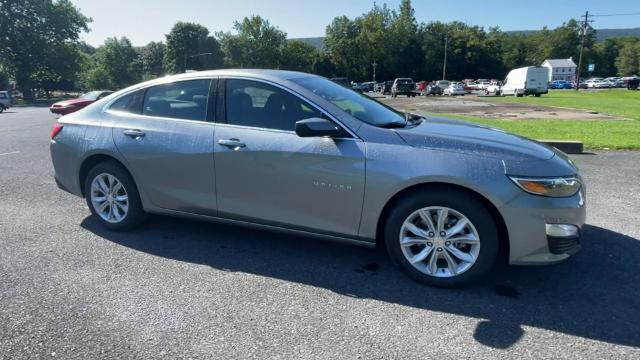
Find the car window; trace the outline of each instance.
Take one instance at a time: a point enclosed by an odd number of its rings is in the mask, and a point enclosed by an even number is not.
[[[325,99],[356,118],[369,124],[383,127],[395,125],[402,125],[406,123],[405,115],[381,103],[370,97],[336,85],[332,82],[326,79],[319,77],[313,76],[294,79],[292,81],[307,89],[316,95]]]
[[[142,114],[150,116],[189,120],[206,121],[207,107],[209,96],[209,89],[211,80],[207,79],[191,80],[159,85],[151,87],[147,90],[144,99]]]
[[[0,98],[3,99],[7,98],[6,94],[4,93],[0,93]]]
[[[256,127],[280,130],[295,131],[295,121],[316,117],[323,117],[320,112],[296,96],[282,89],[265,83],[255,81],[238,79],[227,79],[225,95],[226,101],[226,115],[227,123],[237,125]]]
[[[140,90],[135,92],[125,95],[121,97],[111,104],[109,108],[110,111],[115,111],[120,112],[140,114],[141,110],[142,98],[144,94],[144,90]]]

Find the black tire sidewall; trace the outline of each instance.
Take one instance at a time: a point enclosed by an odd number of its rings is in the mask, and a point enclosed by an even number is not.
[[[467,284],[476,280],[490,270],[494,264],[498,255],[499,245],[497,228],[494,220],[485,206],[478,200],[463,192],[448,190],[437,191],[414,194],[399,201],[389,213],[384,231],[384,239],[387,251],[393,262],[412,278],[421,283],[432,286],[443,287],[453,287]],[[472,223],[478,232],[481,243],[480,252],[474,265],[462,274],[449,278],[440,278],[427,275],[414,268],[403,255],[399,242],[399,232],[404,221],[413,211],[430,206],[444,206],[455,210],[467,217]]]
[[[85,197],[88,207],[95,218],[105,227],[114,231],[126,231],[137,227],[145,218],[145,213],[142,205],[137,187],[130,174],[118,164],[111,162],[104,162],[96,165],[89,171],[85,179],[84,187],[85,191]],[[123,185],[128,196],[129,206],[127,214],[121,222],[117,223],[110,223],[101,218],[94,208],[91,199],[91,184],[94,178],[103,173],[111,174],[119,180]]]

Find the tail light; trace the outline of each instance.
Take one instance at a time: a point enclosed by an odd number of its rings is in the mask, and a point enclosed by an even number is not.
[[[50,137],[52,140],[62,131],[63,127],[63,125],[59,123],[55,123],[51,131]]]

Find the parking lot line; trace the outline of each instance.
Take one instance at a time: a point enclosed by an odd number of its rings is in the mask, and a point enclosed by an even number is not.
[[[21,152],[19,151],[12,151],[14,152],[0,153],[0,156],[8,155],[17,154]]]

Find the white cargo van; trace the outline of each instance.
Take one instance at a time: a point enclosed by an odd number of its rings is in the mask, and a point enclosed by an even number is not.
[[[502,95],[514,95],[520,97],[524,95],[534,95],[538,97],[542,94],[548,93],[548,89],[549,69],[541,66],[530,66],[511,70],[504,81],[500,91]]]

